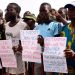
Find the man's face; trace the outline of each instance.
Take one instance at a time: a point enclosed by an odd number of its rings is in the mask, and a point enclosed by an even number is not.
[[[30,28],[30,29],[34,29],[35,25],[35,21],[32,19],[28,19],[23,21],[26,22]]]
[[[10,21],[15,19],[17,14],[17,13],[13,5],[12,7],[7,8],[6,12],[6,16]]]
[[[48,5],[45,5],[44,8],[47,13],[49,13],[51,9],[52,8]]]
[[[75,19],[75,8],[68,8],[68,15],[70,20],[71,20]]]
[[[50,13],[51,7],[49,5],[45,5],[41,8],[40,12],[43,12]]]

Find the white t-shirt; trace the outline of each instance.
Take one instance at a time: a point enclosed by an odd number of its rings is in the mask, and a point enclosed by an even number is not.
[[[6,39],[12,39],[13,45],[17,45],[16,44],[18,45],[18,41],[20,40],[20,30],[27,30],[27,24],[21,20],[15,25],[16,26],[10,27],[9,24],[11,22],[6,23],[5,25],[5,29]]]
[[[20,36],[20,30],[27,30],[27,24],[21,20],[15,25],[16,26],[10,27],[9,24],[11,22],[6,23],[5,25],[5,29],[6,39],[11,39],[12,41],[13,46],[17,46],[19,44]],[[15,55],[17,62],[17,68],[8,68],[5,70],[11,74],[19,74],[24,73],[24,65],[22,59],[22,54],[20,53],[18,54],[17,52]]]

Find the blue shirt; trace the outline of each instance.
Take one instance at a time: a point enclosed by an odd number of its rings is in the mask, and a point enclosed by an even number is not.
[[[53,37],[59,33],[59,26],[58,28],[59,23],[57,22],[52,22],[48,24],[48,25],[44,23],[42,24],[37,25],[37,26],[33,29],[38,30],[40,31],[40,35],[42,35],[44,37]]]

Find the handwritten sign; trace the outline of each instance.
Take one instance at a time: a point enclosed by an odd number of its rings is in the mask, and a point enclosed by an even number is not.
[[[44,71],[49,72],[55,72],[64,73],[68,73],[66,60],[65,57],[61,56],[53,56],[48,54],[44,54]]]
[[[12,49],[12,41],[10,40],[0,40],[0,55],[2,62],[3,67],[17,67],[16,59],[14,53]]]
[[[44,59],[43,57],[44,65],[44,70],[47,72],[55,72],[64,73],[68,73],[67,66],[66,59],[64,55],[64,51],[66,47],[66,38],[64,37],[49,37],[45,38],[45,52],[43,54]]]
[[[17,38],[12,38],[12,46],[18,46],[19,44],[19,40],[21,39]]]
[[[21,30],[21,35],[20,33],[21,37],[21,41],[23,49],[22,55],[22,59],[23,61],[36,62],[40,63],[41,61],[41,53],[40,55],[41,51],[39,44],[37,44],[37,36],[39,35],[39,31],[35,30]]]
[[[63,50],[64,51],[66,47],[66,40],[68,40],[64,37],[48,37],[44,39],[45,43],[45,50],[44,48],[45,52],[52,54],[50,55],[55,55],[53,54],[58,55],[60,55],[58,56],[63,55],[64,55],[64,54]]]

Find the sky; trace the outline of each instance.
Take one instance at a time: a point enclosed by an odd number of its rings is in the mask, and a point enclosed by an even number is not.
[[[30,12],[35,14],[37,16],[39,12],[39,8],[41,4],[41,3],[46,2],[50,3],[53,9],[54,7],[57,11],[60,7],[62,7],[66,4],[72,2],[70,1],[75,1],[75,0],[0,0],[0,9],[2,9],[5,15],[5,10],[7,5],[12,2],[18,3],[21,7],[21,13],[20,14],[22,18],[24,12],[26,11],[30,11]]]

